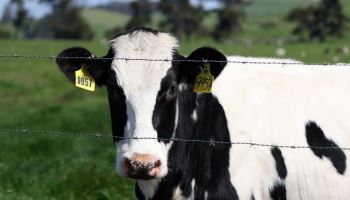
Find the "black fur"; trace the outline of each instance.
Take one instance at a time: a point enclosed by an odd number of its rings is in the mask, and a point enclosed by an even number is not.
[[[78,47],[74,47],[65,50],[58,54],[58,56],[56,60],[56,62],[60,69],[72,83],[75,83],[75,71],[79,70],[83,64],[85,65],[92,61],[87,58],[92,57],[92,53],[88,50],[84,48]],[[69,59],[66,57],[87,57],[84,59],[81,58],[77,59]]]
[[[92,57],[92,53],[86,49],[78,47],[74,47],[65,50],[60,53],[56,61],[60,69],[72,83],[75,83],[75,71],[81,68],[82,64],[90,75],[95,79],[96,83],[101,86],[103,85],[107,87],[110,110],[111,119],[112,125],[112,130],[115,142],[119,141],[118,137],[124,136],[124,127],[126,123],[126,112],[125,97],[121,88],[117,86],[115,75],[114,71],[111,70],[111,64],[115,54],[112,48],[110,48],[106,56],[101,58],[109,58],[107,59],[98,60],[96,59],[91,59],[88,57]],[[85,58],[71,59],[63,58],[61,57],[87,57]]]
[[[275,185],[270,190],[270,196],[272,200],[284,200],[288,199],[286,197],[286,189],[284,184],[282,183],[275,183]]]
[[[251,196],[251,200],[255,200],[255,197],[253,193]]]
[[[309,121],[306,125],[305,127],[306,131],[306,137],[308,144],[311,148],[312,152],[318,157],[322,160],[323,156],[329,159],[339,174],[344,174],[346,169],[346,156],[344,153],[335,142],[331,140],[326,138],[322,130],[316,123],[317,122]],[[335,149],[331,149],[313,148],[311,147],[335,147]]]
[[[146,198],[140,189],[137,183],[135,185],[135,193],[137,200],[146,200]]]
[[[232,145],[224,144],[216,144],[214,147],[209,144],[176,142],[175,140],[168,154],[168,163],[169,172],[167,176],[163,178],[153,198],[154,199],[172,199],[173,191],[176,187],[180,186],[183,197],[188,197],[194,192],[195,199],[203,199],[206,191],[208,194],[208,199],[238,199],[237,192],[230,182],[228,169],[229,165],[229,150]],[[177,91],[177,99],[179,107],[179,115],[178,126],[175,133],[175,138],[208,140],[212,139],[229,142],[230,140],[225,113],[217,99],[211,94],[206,94],[198,95],[193,92],[193,84],[186,83],[186,79],[178,79],[177,85],[181,83],[187,84],[187,90],[181,91]],[[180,74],[185,75],[182,70],[186,69],[180,64],[173,63],[173,67],[162,81],[162,88],[159,94],[162,98],[166,98],[169,86],[173,84],[174,79]],[[162,108],[172,113],[176,101],[172,101],[171,98],[167,100],[168,105],[165,106],[164,99],[159,99],[165,107]],[[195,109],[199,118],[196,122],[192,120],[191,115]],[[194,191],[192,191],[191,181],[194,179],[195,183]],[[157,109],[161,108],[156,105],[154,114],[157,115]],[[170,137],[172,132],[168,131],[166,137]],[[158,135],[164,137],[163,133],[158,132]],[[168,122],[168,125],[173,126],[172,122]],[[196,101],[199,103],[196,108]]]
[[[107,86],[109,104],[110,108],[111,122],[112,126],[113,140],[116,144],[120,139],[119,137],[123,137],[124,135],[124,128],[127,120],[126,109],[125,96],[122,89],[119,87],[109,84]]]
[[[277,172],[279,176],[281,179],[285,179],[287,175],[287,170],[282,153],[278,147],[273,147],[271,150],[271,154],[272,154],[275,161],[276,167]]]
[[[84,66],[87,71],[95,80],[96,84],[100,86],[105,85],[108,78],[109,67],[110,67],[112,60],[108,59],[93,59],[94,57],[92,53],[84,48],[78,47],[75,47],[64,50],[57,56],[56,62],[60,69],[72,83],[75,83],[75,71]],[[110,58],[115,54],[111,48],[107,55],[101,58]],[[77,56],[79,58],[73,58]]]
[[[208,47],[203,47],[198,49],[193,52],[186,58],[187,62],[181,62],[179,68],[180,66],[179,72],[177,76],[178,78],[178,82],[185,82],[189,84],[193,84],[197,75],[202,71],[204,63],[205,63],[204,60],[217,60],[222,62],[208,62],[210,65],[210,70],[215,79],[219,75],[226,65],[227,63],[227,59],[222,53],[215,49]],[[193,62],[193,60],[196,61],[196,62]],[[202,62],[197,62],[198,61],[196,60],[200,61]]]
[[[157,99],[152,118],[153,127],[157,130],[158,138],[162,138],[169,139],[173,136],[173,134],[175,127],[176,105],[176,101],[178,94],[178,86],[176,80],[177,73],[174,69],[177,67],[173,67],[168,71],[166,76],[161,80],[161,86],[160,90],[157,95]],[[175,52],[172,59],[179,59],[184,58]],[[161,142],[167,143],[171,142],[168,140],[164,140]],[[174,61],[173,66],[177,65]]]

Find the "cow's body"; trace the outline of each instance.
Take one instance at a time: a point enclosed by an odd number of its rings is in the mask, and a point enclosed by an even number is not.
[[[193,74],[199,73],[198,63],[135,60],[126,62],[118,60],[111,62],[98,64],[82,60],[87,69],[101,85],[106,85],[109,95],[113,128],[113,133],[116,138],[117,156],[117,170],[119,174],[137,179],[135,194],[138,199],[289,199],[348,199],[350,195],[349,153],[340,149],[302,148],[282,148],[270,146],[215,144],[196,142],[169,141],[173,138],[196,140],[256,143],[276,145],[315,147],[344,147],[350,145],[350,127],[347,123],[350,117],[350,70],[339,66],[307,66],[298,65],[234,63],[223,64],[211,63],[211,69],[215,79],[211,94],[193,93]],[[185,59],[176,52],[177,44],[173,37],[141,29],[120,37],[112,42],[110,51],[106,57],[110,58],[131,57],[153,59]],[[215,50],[208,48],[200,48],[190,55],[187,60],[200,59],[227,61],[225,57]],[[89,52],[83,49],[68,49],[60,55],[65,56],[89,56]],[[61,70],[70,78],[72,63],[58,60]],[[261,62],[274,61],[270,59],[232,57],[228,60]],[[161,140],[124,140],[118,137],[144,137],[159,137]],[[286,63],[295,61],[282,60]]]
[[[226,118],[231,142],[247,142],[276,145],[297,146],[332,146],[332,143],[317,142],[324,139],[317,131],[318,126],[325,134],[325,141],[331,140],[339,147],[347,147],[350,143],[350,128],[348,124],[350,113],[349,101],[350,97],[350,71],[347,67],[331,66],[311,66],[280,64],[249,64],[229,63],[214,82],[212,92],[222,107]],[[347,169],[349,153],[338,150],[325,150],[317,155],[310,149],[267,147],[243,145],[234,145],[230,148],[229,155],[216,154],[219,159],[229,160],[229,171],[230,181],[238,196],[230,195],[230,189],[222,191],[217,185],[209,180],[205,180],[197,185],[195,175],[204,176],[206,172],[197,174],[198,167],[182,178],[187,182],[181,191],[179,184],[167,185],[167,188],[172,188],[174,197],[178,199],[191,199],[196,196],[196,188],[202,184],[207,185],[197,191],[198,198],[207,197],[214,199],[221,199],[215,191],[211,193],[206,187],[212,187],[228,199],[274,199],[346,199],[350,197],[350,175]],[[212,105],[197,105],[196,111],[197,119],[203,115],[209,117],[204,121],[196,121],[201,124],[215,123],[216,114],[209,112]],[[194,146],[191,150],[197,154],[203,154],[204,157],[209,156],[210,148],[216,147],[201,148],[193,144],[188,144]],[[205,161],[199,156],[189,157],[199,165],[209,162],[216,167],[222,163],[215,161]],[[186,188],[191,188],[190,195],[185,196],[181,195]],[[262,59],[261,62],[280,62],[281,60]],[[149,187],[148,183],[141,183],[146,194]],[[198,135],[191,139],[200,139],[203,130],[198,130]],[[306,134],[307,126],[311,134],[309,144]],[[246,60],[242,58],[231,57],[234,61]],[[209,140],[211,136],[202,139]],[[329,157],[324,155],[329,151]],[[158,192],[163,193],[164,189]]]
[[[265,144],[299,146],[332,146],[331,144],[323,141],[331,140],[340,147],[347,147],[350,143],[350,128],[349,124],[350,108],[349,104],[350,96],[350,71],[347,67],[330,66],[276,65],[228,64],[213,84],[213,95],[217,97],[225,112],[231,141],[260,143]],[[319,152],[318,156],[310,149],[280,149],[286,168],[286,173],[280,175],[276,169],[276,161],[273,156],[270,148],[256,146],[238,145],[233,145],[230,151],[230,172],[231,182],[235,187],[240,199],[249,199],[252,191],[256,199],[269,199],[271,190],[278,185],[285,185],[287,199],[346,199],[350,197],[350,173],[347,169],[349,153],[338,150],[314,150]],[[317,130],[317,126],[321,129],[327,139],[323,140],[322,136]],[[306,133],[307,129],[309,133],[309,143]],[[323,157],[329,153],[328,157]]]

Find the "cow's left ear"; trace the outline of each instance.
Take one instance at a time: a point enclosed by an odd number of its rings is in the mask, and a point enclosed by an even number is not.
[[[201,47],[192,52],[186,59],[186,61],[179,64],[179,82],[186,82],[192,84],[194,84],[195,79],[198,74],[202,72],[206,59],[210,65],[210,69],[211,73],[214,77],[214,78],[218,77],[221,72],[227,64],[227,60],[226,56],[219,51],[213,48],[209,47]]]

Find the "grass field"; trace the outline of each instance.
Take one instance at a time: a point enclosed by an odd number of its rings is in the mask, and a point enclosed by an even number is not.
[[[119,178],[114,171],[115,149],[111,139],[97,139],[93,137],[68,137],[44,135],[13,135],[0,133],[0,200],[52,199],[133,199],[133,181]],[[110,134],[110,126],[108,106],[106,92],[103,88],[91,93],[75,88],[60,72],[53,61],[43,59],[39,60],[21,59],[8,59],[0,58],[0,128],[14,128],[34,130],[58,130],[66,132],[88,133],[97,133]],[[277,25],[266,29],[251,19],[245,25],[245,32],[234,36],[233,40],[218,43],[209,38],[197,37],[188,38],[181,41],[180,53],[187,54],[201,46],[213,46],[230,55],[260,56],[275,57],[278,40],[289,36],[291,25],[278,19]],[[107,51],[107,44],[98,40],[90,41],[0,40],[0,54],[37,55],[55,55],[65,48],[73,46],[82,46],[88,48],[97,56],[103,56]],[[286,51],[285,57],[293,58],[307,62],[319,63],[336,61],[343,62],[350,62],[350,54],[337,53],[337,49],[350,45],[350,32],[342,39],[330,39],[325,43],[287,43],[282,46]],[[113,26],[120,17],[116,17],[113,21],[108,20],[113,16],[97,10],[90,10],[82,13],[90,17],[88,22],[95,24],[94,28],[99,36],[103,34],[102,30]],[[117,23],[123,23],[124,18]],[[260,16],[266,15],[261,11]],[[268,0],[274,2],[280,0]],[[344,8],[349,10],[350,6]]]

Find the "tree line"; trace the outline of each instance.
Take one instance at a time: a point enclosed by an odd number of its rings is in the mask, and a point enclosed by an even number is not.
[[[154,10],[160,13],[163,17],[157,25],[161,30],[171,32],[180,37],[187,37],[193,35],[206,35],[211,36],[217,40],[223,40],[231,37],[233,33],[242,31],[245,18],[245,8],[250,2],[246,0],[217,0],[221,6],[215,9],[209,10],[204,9],[205,0],[200,0],[197,5],[191,4],[189,0],[160,0],[156,2],[148,0],[138,0],[130,3],[129,7],[132,13],[131,17],[124,27],[117,27],[106,32],[106,37],[110,37],[121,31],[151,24],[153,19]],[[51,12],[39,20],[35,20],[29,16],[24,4],[24,0],[10,0],[4,11],[1,21],[12,23],[15,30],[14,37],[18,38],[21,35],[26,38],[52,38],[59,39],[63,38],[74,39],[92,39],[95,35],[81,14],[82,9],[75,0],[36,0],[51,7]],[[294,9],[286,16],[286,20],[295,23],[295,27],[291,33],[303,40],[310,40],[317,39],[323,42],[328,36],[342,37],[348,28],[349,18],[344,14],[340,0],[321,0],[318,5],[311,5],[307,7]],[[215,15],[217,19],[212,28],[208,28],[204,24],[205,17]],[[0,37],[7,34],[0,30]]]

